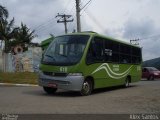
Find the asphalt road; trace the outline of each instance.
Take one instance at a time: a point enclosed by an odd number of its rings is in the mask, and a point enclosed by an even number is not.
[[[76,114],[76,113],[80,114],[97,113],[104,114],[102,113],[109,114],[124,114],[148,113],[150,114],[155,113],[159,113],[160,115],[160,80],[157,80],[153,81],[141,81],[137,83],[134,83],[131,87],[127,88],[120,88],[122,87],[114,88],[101,89],[94,91],[93,95],[81,97],[77,92],[59,91],[54,95],[48,95],[43,91],[41,87],[26,87],[4,86],[0,86],[0,113],[25,114],[35,114],[39,113],[48,114],[57,114],[62,113],[60,114],[71,113]]]

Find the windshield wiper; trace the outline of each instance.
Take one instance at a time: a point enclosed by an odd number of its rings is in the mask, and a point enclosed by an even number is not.
[[[51,58],[55,61],[55,58],[53,56],[49,55],[44,55]]]

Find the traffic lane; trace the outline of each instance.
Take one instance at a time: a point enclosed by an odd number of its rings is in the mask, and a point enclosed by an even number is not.
[[[93,94],[89,96],[80,96],[77,92],[59,91],[54,95],[48,95],[43,91],[41,87],[18,87],[0,86],[0,113],[25,113],[29,114],[38,113],[52,114],[61,113],[65,114],[66,113],[72,113],[76,114],[83,113],[113,113],[117,113],[115,114],[124,113],[160,113],[160,93],[159,95],[160,87],[160,80],[157,80],[153,81],[141,81],[132,85],[132,87],[128,88],[114,87],[116,88],[110,88],[95,90]]]

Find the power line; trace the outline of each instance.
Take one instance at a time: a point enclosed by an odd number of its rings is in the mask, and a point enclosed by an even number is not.
[[[69,32],[67,30],[67,23],[69,22],[73,22],[73,19],[69,19],[71,16],[72,18],[72,15],[60,14],[58,12],[58,16],[57,14],[56,19],[57,17],[61,18],[57,20],[57,23],[64,23],[65,29],[65,33]],[[61,19],[62,19],[62,20],[61,21]]]
[[[52,21],[54,19],[52,18],[48,20],[39,25],[38,25],[33,29],[35,30],[41,27],[42,27],[47,24],[47,23]],[[68,6],[71,1],[72,0],[69,0],[68,3],[67,3],[65,8],[63,12],[65,12]]]
[[[49,28],[45,28],[53,23],[51,23],[53,19],[54,18],[50,19],[43,23],[35,27],[34,29],[37,33],[41,33],[41,32],[46,30],[47,29]],[[67,25],[65,21],[64,17],[61,17],[58,21],[57,19],[57,23],[63,23],[63,21],[65,25],[66,24],[65,27],[66,26],[65,28],[65,32],[67,32]],[[90,4],[92,0],[90,0],[80,9],[78,10],[81,10],[87,7],[88,5],[89,7],[89,3]],[[69,4],[70,4],[71,0],[69,0],[66,5],[65,10],[64,8],[64,13],[67,9]],[[74,5],[70,11],[71,14],[72,9],[73,11]],[[80,6],[82,6],[82,3],[80,3]],[[70,22],[72,22],[73,19],[69,21]],[[75,25],[74,26],[75,28]]]
[[[50,19],[43,23],[39,25],[34,28],[35,31],[37,32],[41,31],[40,32],[45,30],[47,29],[43,29],[47,26],[50,25],[53,19],[54,18]],[[64,13],[67,9],[69,4],[70,4],[71,0],[69,0],[66,5],[65,9],[63,11]],[[63,18],[62,16],[57,22],[58,23],[62,23],[60,22],[65,21]],[[65,27],[66,25],[65,30],[67,33],[67,27],[66,29],[67,25],[66,22],[63,23],[66,24]],[[71,14],[72,9],[73,11],[74,5],[70,11]],[[73,18],[71,21],[67,21],[70,22],[72,22]],[[62,19],[64,20],[61,20]]]
[[[50,25],[49,23],[49,26],[44,27],[37,31],[34,32],[38,35],[43,34],[43,33],[48,31],[49,33],[50,29],[54,28],[56,31],[56,27],[53,26],[55,25]]]
[[[65,13],[66,9],[67,9],[69,4],[71,1],[72,0],[69,0],[67,4],[66,5],[65,9],[64,9],[63,13]]]
[[[146,37],[136,39],[132,39],[131,38],[130,43],[135,45],[139,45],[139,41],[147,39],[155,38],[160,36],[160,34],[158,35],[154,35]]]
[[[41,31],[36,31],[37,34],[42,34],[46,31],[51,30],[49,29],[53,27],[47,27],[40,30]]]
[[[52,26],[56,25],[58,23],[54,23],[52,24],[51,22],[49,23],[44,26],[43,26],[36,30],[35,31],[36,34],[43,34],[45,32],[51,30],[49,29],[53,27]]]
[[[54,19],[52,18],[44,22],[39,25],[38,25],[33,29],[35,30],[39,28],[52,21]]]
[[[53,27],[56,23],[57,22],[53,23],[52,24],[53,20],[54,19],[50,20],[47,22],[40,25],[38,25],[40,26],[36,28],[35,33],[36,33],[38,37],[44,35],[50,34],[51,32],[50,33],[51,29],[57,29],[52,27],[52,25]]]
[[[81,9],[81,10],[85,8],[92,0],[89,0]]]
[[[72,24],[70,21],[69,26],[70,31],[72,31],[72,32],[76,30],[76,21],[72,21],[74,22]],[[73,18],[74,19],[76,19],[76,15],[74,13]]]
[[[76,6],[73,6],[69,12],[70,13],[74,12],[73,11],[73,8]],[[75,12],[74,13],[75,15]]]
[[[132,39],[134,40],[130,40],[130,44],[137,45],[139,45],[139,41],[138,43],[139,39]]]
[[[89,18],[90,16],[90,18],[97,26],[98,28],[99,26],[99,29],[103,30],[101,31],[106,30],[104,28],[100,23],[89,10],[86,10],[90,13],[88,14],[86,13],[88,12],[84,11],[86,14],[86,16],[87,14]]]
[[[41,31],[46,28],[47,28],[56,24],[57,23],[52,23],[52,21],[46,24],[44,25],[46,26],[42,26],[40,27],[36,30],[34,31],[38,31],[36,32]]]
[[[146,37],[136,39],[132,39],[131,38],[130,43],[135,45],[139,45],[139,41],[147,39],[159,37],[160,35],[160,34],[158,35],[154,35]]]
[[[154,35],[142,38],[138,39],[141,40],[153,38],[159,37],[160,35],[160,34],[158,35]]]
[[[55,31],[57,28],[52,25],[52,26],[46,28],[38,32],[38,38],[40,36],[47,35],[48,33],[48,35],[52,33],[53,34],[57,33],[57,30],[55,33]],[[62,35],[62,32],[61,33]]]

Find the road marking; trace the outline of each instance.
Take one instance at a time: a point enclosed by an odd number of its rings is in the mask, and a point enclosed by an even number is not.
[[[0,83],[0,85],[11,86],[17,86],[30,87],[37,87],[39,85],[27,84],[19,84],[7,83]]]

